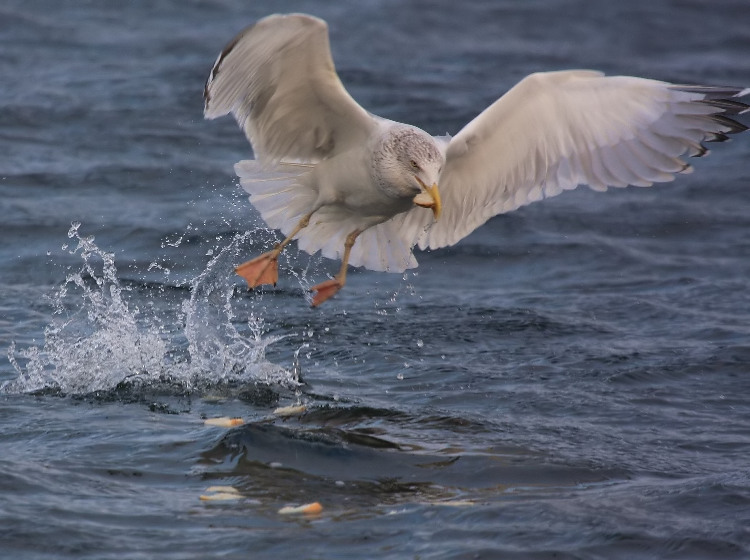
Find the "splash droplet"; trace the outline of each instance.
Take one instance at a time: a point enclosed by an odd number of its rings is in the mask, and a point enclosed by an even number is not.
[[[134,292],[130,285],[123,286],[118,278],[114,255],[97,248],[93,238],[79,236],[80,223],[74,223],[69,232],[70,238],[77,241],[77,246],[69,252],[82,260],[80,268],[70,273],[51,299],[53,308],[51,322],[45,330],[44,346],[19,349],[12,343],[9,352],[10,361],[19,376],[1,387],[6,392],[32,392],[45,389],[57,390],[65,394],[85,394],[116,389],[120,385],[167,385],[182,393],[225,382],[259,381],[297,386],[293,373],[265,359],[265,348],[282,337],[265,336],[264,320],[251,314],[242,332],[238,329],[233,306],[234,285],[226,273],[246,240],[246,235],[238,235],[210,261],[206,269],[190,284],[190,298],[175,305],[171,299],[161,299],[163,291],[146,294]],[[148,268],[164,269],[166,275],[169,271],[154,261]],[[135,297],[148,298],[145,303]]]

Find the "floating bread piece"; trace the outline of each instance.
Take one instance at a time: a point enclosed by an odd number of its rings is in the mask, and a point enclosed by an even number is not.
[[[311,503],[299,506],[287,506],[280,509],[278,513],[282,515],[299,514],[316,514],[321,513],[323,509],[322,505],[318,502]]]
[[[227,428],[237,426],[244,424],[244,419],[237,417],[232,418],[228,417],[218,417],[216,418],[209,418],[204,420],[204,425],[209,426],[225,427]]]
[[[238,490],[231,486],[211,486],[206,489],[206,492],[213,493],[229,493],[240,494]]]
[[[205,501],[217,501],[236,500],[244,498],[236,488],[229,486],[212,486],[206,489],[207,494],[200,495],[200,500]]]
[[[278,416],[285,417],[297,415],[301,414],[306,411],[306,405],[297,405],[295,406],[289,406],[276,408],[273,413]]]
[[[225,501],[242,499],[242,495],[234,493],[214,493],[216,494],[200,495],[200,500],[205,501]]]

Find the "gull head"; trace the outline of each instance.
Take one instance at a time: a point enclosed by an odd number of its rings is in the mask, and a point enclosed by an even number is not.
[[[390,197],[407,200],[410,204],[432,209],[435,219],[438,219],[441,211],[441,202],[438,187],[438,180],[444,164],[445,158],[436,141],[427,133],[415,127],[398,124],[390,127],[383,135],[373,155],[373,171],[378,186]]]

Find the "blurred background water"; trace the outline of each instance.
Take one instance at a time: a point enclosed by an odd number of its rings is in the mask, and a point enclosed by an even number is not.
[[[306,289],[336,270],[338,264],[291,250],[282,260],[279,287],[248,294],[232,267],[274,244],[278,234],[266,229],[233,178],[232,165],[251,151],[232,119],[202,120],[202,87],[217,55],[238,30],[270,12],[310,12],[329,21],[334,59],[346,88],[368,111],[439,134],[455,132],[526,74],[542,70],[588,68],[686,83],[750,86],[750,33],[745,0],[664,2],[482,1],[249,2],[237,0],[98,1],[5,0],[0,7],[0,209],[0,346],[7,357],[0,360],[0,552],[7,558],[237,558],[285,555],[302,558],[750,558],[750,296],[750,138],[739,137],[695,163],[696,173],[652,189],[620,189],[601,194],[583,189],[497,217],[455,247],[416,255],[421,267],[401,276],[353,269],[346,289],[320,309],[309,310]],[[211,485],[234,486],[242,499],[214,502],[199,500]],[[279,508],[316,501],[325,507],[318,516],[279,516]],[[204,426],[205,417],[243,417],[245,425],[231,429]],[[284,419],[272,411],[287,405],[305,405],[305,413]]]

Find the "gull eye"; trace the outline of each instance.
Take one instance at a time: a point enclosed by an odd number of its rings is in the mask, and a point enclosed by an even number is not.
[[[410,164],[413,169],[417,171],[421,171],[421,169],[420,167],[414,159],[410,160]]]

